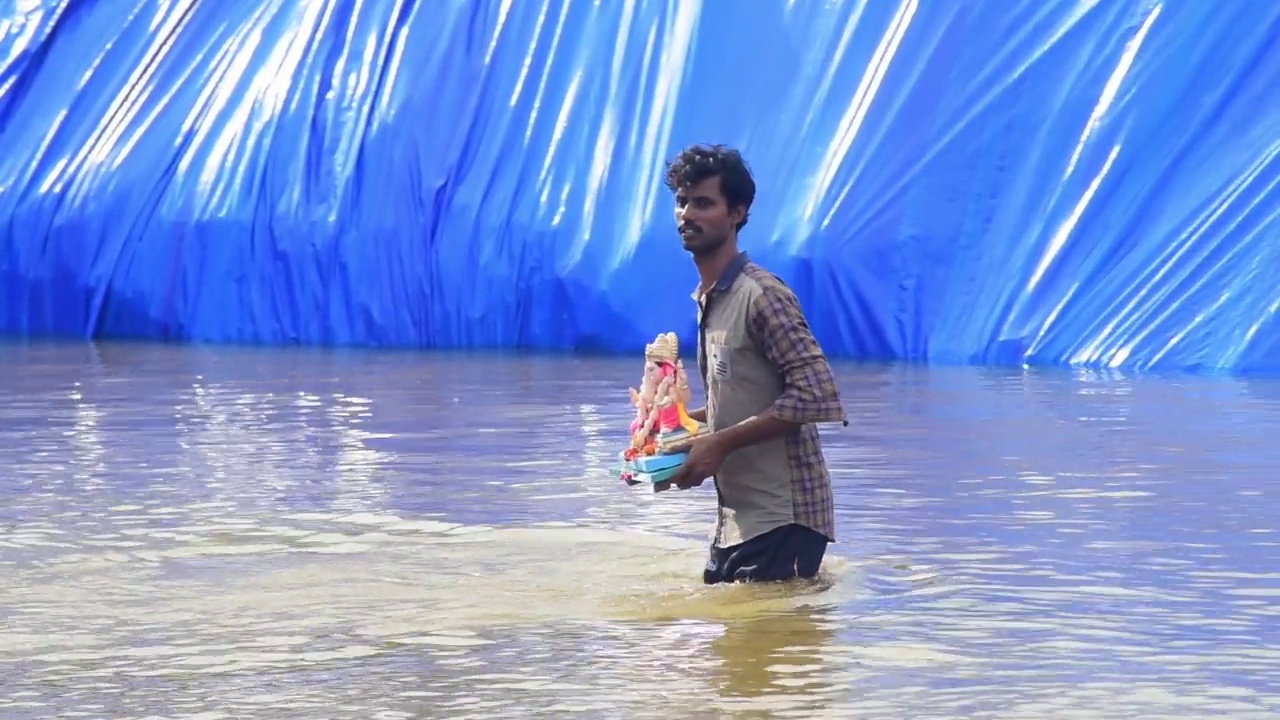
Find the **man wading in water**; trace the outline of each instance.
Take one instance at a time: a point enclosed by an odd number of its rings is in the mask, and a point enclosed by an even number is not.
[[[688,147],[668,163],[665,180],[674,195],[677,229],[697,268],[701,282],[693,296],[698,305],[698,363],[707,393],[707,406],[689,414],[707,425],[711,433],[694,441],[682,470],[655,489],[692,488],[713,477],[719,508],[703,582],[773,581],[816,576],[829,543],[835,541],[833,502],[830,478],[815,422],[846,422],[831,367],[813,336],[794,293],[775,276],[752,262],[737,246],[737,233],[745,226],[755,193],[754,179],[737,151],[717,145]]]

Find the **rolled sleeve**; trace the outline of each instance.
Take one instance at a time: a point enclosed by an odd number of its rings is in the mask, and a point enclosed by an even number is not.
[[[794,293],[784,286],[765,287],[750,308],[749,321],[752,333],[766,357],[773,363],[783,378],[784,390],[770,407],[771,414],[780,419],[799,424],[831,422],[845,422],[846,418],[835,379],[827,359],[813,335]]]

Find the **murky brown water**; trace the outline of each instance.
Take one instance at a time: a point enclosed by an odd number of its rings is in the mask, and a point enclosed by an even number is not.
[[[853,426],[825,435],[839,489],[840,544],[815,586],[704,588],[698,582],[715,497],[709,489],[656,495],[617,484],[606,472],[628,417],[625,388],[639,372],[632,362],[435,357],[425,355],[129,346],[0,346],[0,716],[7,718],[702,718],[1273,718],[1280,714],[1280,443],[1280,382],[1125,378],[1049,372],[840,368]]]

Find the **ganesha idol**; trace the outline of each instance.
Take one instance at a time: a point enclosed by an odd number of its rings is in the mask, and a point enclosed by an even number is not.
[[[678,342],[674,333],[668,332],[660,335],[646,346],[644,372],[640,389],[630,388],[630,396],[637,413],[630,426],[631,437],[629,447],[621,453],[622,465],[621,479],[630,485],[646,482],[660,483],[674,475],[687,456],[687,449],[692,440],[706,432],[706,425],[693,420],[687,413],[690,392],[682,361],[678,355]]]

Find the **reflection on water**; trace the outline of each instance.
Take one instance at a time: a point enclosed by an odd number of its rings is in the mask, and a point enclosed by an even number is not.
[[[0,711],[4,718],[139,717],[262,718],[718,717],[949,718],[1271,718],[1280,713],[1280,538],[1276,530],[1280,383],[1126,378],[1083,373],[841,367],[852,426],[825,436],[837,484],[840,539],[818,583],[705,588],[698,583],[715,496],[708,489],[656,495],[620,485],[606,474],[627,413],[634,363],[279,350],[3,345],[0,364]]]

